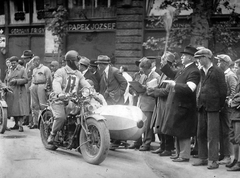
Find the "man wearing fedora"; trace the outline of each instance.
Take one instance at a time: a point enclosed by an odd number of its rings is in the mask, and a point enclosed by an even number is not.
[[[119,69],[116,68],[111,66],[110,63],[110,59],[108,56],[104,55],[99,55],[96,62],[97,63],[100,70],[100,71],[104,71],[102,73],[100,84],[100,94],[102,94],[106,100],[109,106],[110,105],[124,104],[124,93],[127,87],[127,83],[126,79],[122,76],[119,70]]]
[[[31,50],[24,50],[22,56],[21,54],[21,59],[25,60],[24,61],[24,64],[28,79],[28,83],[25,85],[27,90],[27,94],[29,106],[30,109],[28,110],[30,111],[29,115],[24,118],[24,122],[23,125],[27,125],[28,122],[29,125],[27,126],[32,127],[33,123],[33,121],[31,111],[31,105],[30,107],[31,99],[30,92],[29,88],[31,84],[32,76],[32,74],[34,66],[29,64],[31,63],[29,62],[34,56],[34,55]]]
[[[219,159],[219,137],[220,117],[219,115],[224,106],[227,93],[227,86],[225,80],[224,72],[217,66],[213,65],[212,60],[212,52],[206,48],[202,48],[196,52],[194,56],[203,68],[200,69],[201,79],[199,89],[197,96],[198,110],[198,125],[197,130],[198,148],[198,152],[199,160],[192,165],[195,166],[199,166],[208,165],[208,169],[217,169],[219,166],[217,162]],[[207,164],[210,160],[209,165]]]
[[[178,71],[173,70],[167,61],[167,58],[162,58],[162,64],[161,71],[167,75],[171,80],[166,81],[170,87],[170,89],[166,103],[162,128],[162,133],[168,135],[174,136],[177,138],[176,147],[178,153],[175,157],[171,157],[173,160],[173,162],[188,162],[190,158],[191,147],[190,145],[191,143],[190,138],[196,134],[197,119],[196,102],[196,92],[197,86],[200,80],[200,73],[195,63],[194,54],[197,50],[191,46],[187,46],[182,53],[181,60],[184,67],[182,70]]]
[[[79,65],[79,69],[85,78],[86,79],[92,80],[91,81],[95,84],[93,85],[95,90],[98,92],[99,90],[99,83],[96,78],[94,74],[89,70],[90,62],[91,61],[87,58],[83,56],[80,57]]]

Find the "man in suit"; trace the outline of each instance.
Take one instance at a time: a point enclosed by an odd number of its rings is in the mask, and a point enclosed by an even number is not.
[[[94,89],[97,91],[99,91],[99,83],[96,78],[94,74],[89,70],[90,62],[91,61],[87,58],[83,56],[81,56],[79,63],[79,69],[85,78],[85,79],[89,79],[89,80],[93,81],[94,85]]]
[[[152,139],[153,133],[153,129],[151,128],[150,127],[151,120],[156,100],[155,97],[151,96],[147,94],[148,84],[148,82],[152,81],[153,79],[157,79],[157,82],[159,82],[160,78],[159,74],[152,70],[152,64],[151,60],[145,57],[141,59],[141,61],[139,65],[140,72],[144,74],[140,76],[139,83],[145,88],[145,92],[141,93],[138,93],[139,97],[138,98],[137,106],[141,109],[146,118],[145,125],[144,136],[142,141],[142,145],[140,146],[139,151],[148,151],[150,150],[150,146]],[[136,91],[135,91],[136,93],[138,92]],[[139,142],[141,141],[139,140],[138,140]],[[137,145],[136,142],[135,145]]]
[[[184,67],[182,70],[178,71],[173,70],[167,62],[166,58],[162,58],[162,64],[161,71],[170,78],[174,79],[169,81],[170,90],[169,92],[164,115],[164,119],[162,129],[162,133],[173,136],[177,137],[177,145],[176,149],[179,154],[172,160],[175,162],[188,162],[190,158],[191,147],[190,145],[191,143],[190,138],[196,134],[197,117],[196,104],[196,89],[198,84],[200,80],[200,73],[195,63],[194,54],[197,50],[191,46],[187,46],[182,53],[181,60]]]
[[[236,74],[229,68],[232,63],[230,56],[223,54],[219,55],[215,57],[218,61],[218,67],[223,70],[223,71],[225,75],[225,79],[227,86],[227,96],[225,104],[220,114],[220,149],[219,164],[229,164],[231,163],[231,159],[230,154],[231,156],[231,152],[230,135],[229,137],[230,131],[230,117],[232,112],[232,108],[229,107],[230,100],[232,100],[232,99],[236,93],[235,91],[237,84],[237,79],[238,81]]]
[[[108,56],[104,55],[99,55],[96,62],[97,63],[100,70],[101,71],[103,71],[101,78],[100,85],[100,91],[99,93],[103,95],[109,106],[110,105],[115,105],[124,104],[124,93],[127,87],[127,83],[126,79],[122,76],[119,70],[119,69],[116,68],[111,66],[110,63],[110,59]]]
[[[198,106],[198,125],[197,129],[198,149],[199,160],[192,165],[197,166],[207,165],[209,160],[210,162],[207,169],[215,169],[219,167],[217,162],[219,158],[218,157],[219,149],[218,151],[219,143],[219,131],[220,121],[219,116],[220,112],[224,106],[225,101],[227,92],[227,86],[225,80],[224,72],[218,67],[213,65],[211,58],[212,58],[212,52],[208,49],[204,48],[196,52],[194,56],[202,67],[200,70],[201,75],[201,79],[199,89],[197,96]]]

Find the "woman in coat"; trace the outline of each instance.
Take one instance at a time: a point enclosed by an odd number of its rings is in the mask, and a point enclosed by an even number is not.
[[[6,102],[7,100],[8,108],[8,117],[14,117],[15,123],[14,127],[10,128],[13,129],[19,129],[19,132],[23,132],[22,121],[23,123],[23,116],[25,116],[29,114],[29,107],[27,93],[25,85],[28,81],[27,74],[24,68],[20,65],[18,63],[19,58],[15,56],[13,56],[9,59],[10,61],[12,66],[10,71],[6,77],[5,80],[6,84],[13,90],[13,93],[7,93]]]

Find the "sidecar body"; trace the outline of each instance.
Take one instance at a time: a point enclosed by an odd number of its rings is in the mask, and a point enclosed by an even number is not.
[[[96,112],[95,113],[99,114],[105,117],[106,119],[107,126],[110,132],[110,135],[111,139],[122,140],[136,140],[143,134],[146,118],[139,107],[134,106],[118,105],[109,105],[107,106],[103,106],[94,111]]]

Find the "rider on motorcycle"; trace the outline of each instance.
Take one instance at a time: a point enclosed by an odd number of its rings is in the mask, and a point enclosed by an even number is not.
[[[80,58],[78,52],[74,51],[75,50],[71,50],[66,53],[65,58],[66,62],[66,66],[63,67],[59,69],[55,72],[53,81],[52,86],[53,91],[54,95],[55,98],[64,99],[67,94],[76,93],[78,92],[80,88],[85,87],[91,87],[89,83],[86,81],[84,77],[78,69],[77,67]],[[66,119],[66,110],[65,112],[66,105],[64,102],[60,101],[56,101],[56,102],[51,103],[52,113],[53,111],[54,120],[52,128],[51,133],[48,138],[48,143],[51,144],[53,143],[56,133],[61,129]]]

